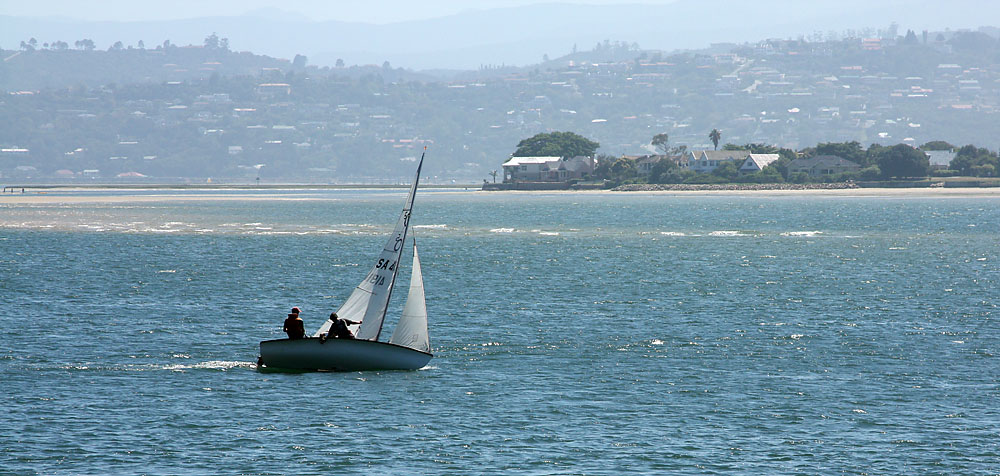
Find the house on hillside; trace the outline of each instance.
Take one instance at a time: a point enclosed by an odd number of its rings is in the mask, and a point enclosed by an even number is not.
[[[262,83],[257,85],[255,93],[256,92],[258,99],[269,99],[288,96],[291,94],[291,86],[287,83]]]
[[[687,160],[690,165],[690,169],[700,173],[710,173],[725,162],[733,162],[737,165],[743,164],[744,159],[751,153],[747,150],[693,150],[687,152]]]
[[[763,168],[780,159],[780,154],[748,154],[739,169],[740,173],[752,173],[761,171]]]
[[[788,170],[789,174],[797,173],[801,172],[813,177],[828,175],[834,175],[847,172],[855,172],[860,170],[860,166],[853,162],[834,155],[823,155],[815,157],[795,159],[789,163]]]
[[[563,182],[575,179],[579,179],[591,174],[596,167],[596,161],[593,157],[578,156],[570,158],[563,158],[555,156],[540,156],[538,157],[512,157],[502,165],[504,172],[504,183],[517,182]]]

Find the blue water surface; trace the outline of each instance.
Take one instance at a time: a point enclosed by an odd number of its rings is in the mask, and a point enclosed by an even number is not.
[[[0,204],[0,397],[7,412],[0,420],[0,474],[689,474],[1000,474],[1000,298],[1000,200],[993,198],[900,198],[886,197],[420,192],[413,215],[423,268],[434,360],[420,371],[280,374],[256,372],[257,342],[281,336],[282,319],[291,306],[300,306],[309,331],[315,329],[365,275],[400,211],[405,191],[323,190],[285,194],[211,193],[96,199]],[[400,311],[409,273],[406,268],[387,319],[388,332]]]

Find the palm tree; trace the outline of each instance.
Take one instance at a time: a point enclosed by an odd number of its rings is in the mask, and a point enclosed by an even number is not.
[[[718,145],[719,141],[720,143],[721,137],[721,133],[718,129],[714,129],[710,132],[709,137],[711,141],[712,141],[715,148],[716,151],[718,147]]]

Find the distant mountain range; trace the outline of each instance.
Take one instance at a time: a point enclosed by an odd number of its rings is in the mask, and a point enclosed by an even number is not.
[[[586,51],[605,39],[638,43],[642,48],[668,50],[703,48],[712,43],[753,41],[762,38],[785,38],[871,28],[873,34],[897,22],[899,31],[971,27],[983,23],[983,18],[1000,18],[1000,5],[990,0],[881,0],[877,2],[858,0],[757,0],[749,3],[725,0],[682,0],[666,5],[591,5],[556,3],[470,11],[438,18],[387,24],[352,23],[332,21],[316,22],[282,11],[257,11],[246,15],[157,21],[110,22],[81,21],[58,17],[35,18],[0,16],[0,48],[16,49],[21,42],[35,37],[39,44],[61,40],[72,45],[76,39],[90,38],[102,49],[118,41],[132,46],[142,39],[148,49],[169,40],[177,45],[199,44],[212,32],[229,39],[230,47],[286,59],[298,54],[308,56],[310,64],[333,65],[339,58],[350,64],[380,64],[388,60],[392,66],[414,69],[475,69],[482,65],[527,65],[541,62],[544,55],[560,57],[577,47]]]

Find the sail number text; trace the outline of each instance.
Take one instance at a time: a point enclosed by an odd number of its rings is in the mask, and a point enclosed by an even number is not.
[[[378,274],[380,270],[394,271],[397,263],[393,260],[385,259],[380,259],[372,271],[366,278],[366,282],[375,286],[380,286],[385,284],[386,276]]]

